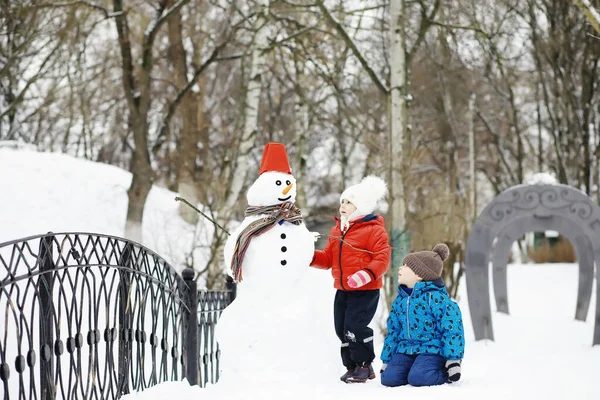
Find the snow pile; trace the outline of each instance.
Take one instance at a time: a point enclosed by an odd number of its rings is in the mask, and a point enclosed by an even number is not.
[[[123,237],[128,203],[127,193],[132,174],[117,167],[75,158],[67,155],[54,153],[41,153],[25,149],[16,150],[0,146],[0,173],[2,184],[2,195],[0,199],[0,243],[47,232],[86,232],[107,234]],[[209,243],[214,227],[202,219],[196,227],[189,225],[178,216],[178,203],[174,199],[177,194],[154,185],[149,195],[144,215],[142,244],[157,252],[178,270],[184,268],[187,255],[193,254],[196,269],[202,269],[208,259],[208,250],[200,245]]]
[[[535,185],[542,185],[547,184],[551,185],[559,183],[556,178],[553,174],[547,173],[536,173],[526,177],[524,180],[524,184]]]

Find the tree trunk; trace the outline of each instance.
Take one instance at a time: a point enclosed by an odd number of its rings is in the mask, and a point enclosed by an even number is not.
[[[210,134],[209,123],[207,120],[205,97],[206,89],[206,77],[203,75],[198,78],[199,93],[196,98],[196,124],[200,145],[199,153],[200,163],[200,182],[210,182],[214,179],[213,160],[211,160],[210,145]],[[199,197],[199,201],[203,204],[207,205],[212,197],[211,191],[214,185],[203,185],[196,190]]]
[[[125,96],[126,96],[129,110],[129,129],[133,131],[134,141],[134,149],[131,162],[132,182],[128,192],[128,207],[124,237],[142,243],[142,229],[143,213],[146,200],[152,185],[152,171],[150,166],[149,155],[146,141],[147,129],[146,113],[141,106],[141,100],[137,90],[137,84],[134,78],[134,68],[128,24],[126,16],[123,12],[123,5],[121,0],[114,0],[115,21],[118,34],[122,65],[122,78]]]
[[[600,152],[600,121],[596,122],[595,120],[594,125],[594,161],[593,166],[594,176],[594,180],[596,188],[596,202],[600,204],[600,168],[599,164]]]
[[[474,122],[476,102],[476,94],[472,93],[469,100],[468,117],[469,143],[469,159],[470,181],[470,194],[469,207],[466,207],[469,211],[467,222],[468,229],[465,231],[469,231],[471,226],[475,221],[477,217],[477,210],[476,197],[477,189],[476,184],[475,145]]]
[[[195,162],[198,151],[199,132],[196,122],[196,98],[193,91],[189,91],[182,99],[177,111],[182,121],[180,139],[177,155],[177,189],[180,195],[194,205],[198,203],[199,199],[195,176]],[[181,14],[178,10],[168,21],[169,59],[173,66],[175,83],[178,91],[183,90],[188,84],[186,59],[187,55],[182,43],[182,29]],[[182,202],[178,204],[180,216],[188,223],[195,225],[198,221],[198,213]]]
[[[343,191],[348,184],[348,161],[349,155],[347,151],[344,134],[342,106],[341,101],[339,93],[335,99],[336,106],[335,123],[336,132],[338,144],[338,150],[340,158],[340,166],[341,170],[340,173],[341,177],[340,188]]]
[[[218,230],[219,228],[215,227],[215,232],[214,232],[211,244],[211,258],[208,263],[208,267],[206,279],[206,288],[216,290],[223,289],[225,286],[223,257],[224,250],[227,239],[227,233]]]
[[[144,155],[136,150],[133,155],[131,171],[133,173],[131,186],[128,190],[128,206],[126,223],[125,228],[125,237],[139,243],[143,243],[142,225],[144,209],[147,198],[152,187],[153,173],[149,162],[141,161],[137,161]]]
[[[258,117],[259,105],[263,83],[264,68],[267,54],[265,50],[268,46],[267,27],[269,12],[269,0],[261,0],[260,6],[254,26],[255,35],[252,52],[248,85],[246,93],[244,113],[244,123],[242,133],[237,150],[237,158],[234,163],[233,171],[224,175],[231,178],[229,189],[218,213],[219,221],[223,224],[230,220],[235,205],[242,192],[245,182],[247,172],[250,168],[249,152],[254,148],[256,134],[258,127]],[[226,240],[223,239],[223,232],[217,232],[215,227],[211,248],[213,252],[213,256],[208,266],[207,277],[207,286],[210,290],[216,283],[220,282],[224,271],[223,253]]]
[[[307,91],[305,86],[307,82],[306,75],[305,61],[300,54],[294,52],[293,56],[294,68],[296,77],[295,86],[294,113],[295,132],[297,143],[296,169],[293,172],[298,183],[297,188],[296,205],[303,210],[305,217],[309,212],[306,195],[306,167],[308,155],[308,137],[310,125],[309,111],[309,107],[306,95]],[[309,24],[309,14],[303,11],[298,20],[304,25]]]
[[[583,173],[583,179],[587,194],[591,195],[593,184],[592,170],[593,166],[592,151],[590,148],[593,145],[592,140],[592,134],[593,124],[590,123],[594,105],[594,89],[597,85],[596,81],[597,77],[596,72],[600,57],[594,55],[594,49],[600,48],[599,44],[591,42],[598,40],[594,38],[585,38],[586,41],[581,71],[582,84],[581,97],[579,105],[581,110],[581,123],[583,148],[584,152]]]
[[[166,3],[161,3],[156,12],[154,19],[150,21],[144,34],[140,54],[139,68],[135,69],[126,11],[124,12],[122,0],[113,0],[113,7],[121,57],[122,81],[129,114],[129,129],[133,131],[134,143],[134,148],[131,166],[132,178],[132,183],[128,191],[128,197],[129,201],[125,229],[125,237],[135,241],[142,242],[142,226],[144,207],[153,182],[154,176],[150,160],[150,154],[148,146],[148,112],[152,104],[151,75],[153,67],[153,45],[159,28],[171,17],[190,0],[179,0],[170,9],[166,10]]]
[[[267,24],[269,13],[269,0],[261,0],[254,27],[255,35],[251,59],[249,79],[246,95],[244,113],[244,125],[242,135],[238,145],[237,151],[238,155],[236,164],[230,176],[232,180],[229,192],[224,205],[224,209],[231,209],[234,205],[244,185],[249,163],[249,153],[254,145],[254,141],[258,127],[258,119],[259,105],[263,83],[263,77],[268,45],[267,28]]]
[[[304,75],[304,62],[296,60],[295,64],[296,68],[296,88],[294,110],[295,131],[297,142],[297,151],[296,168],[294,171],[294,176],[299,183],[297,187],[296,205],[305,211],[304,214],[307,215],[306,186],[305,178],[306,162],[308,156],[307,139],[309,128],[309,112],[303,89],[303,84],[305,80]]]
[[[536,85],[536,111],[538,134],[538,150],[537,148],[538,153],[537,158],[538,168],[538,172],[542,173],[544,164],[543,145],[542,123],[541,112],[540,84],[538,82]]]
[[[450,240],[452,236],[453,225],[452,220],[454,214],[455,198],[458,177],[457,176],[456,147],[456,138],[459,134],[460,130],[457,123],[453,106],[454,101],[446,80],[444,65],[448,65],[451,61],[451,55],[446,44],[446,39],[448,32],[444,29],[438,29],[438,38],[440,43],[442,54],[441,60],[442,64],[438,66],[437,73],[441,89],[442,101],[445,119],[448,123],[449,129],[443,129],[444,132],[442,136],[447,154],[447,186],[446,215],[444,216],[445,240]],[[444,20],[443,8],[440,17]]]
[[[397,281],[397,271],[405,254],[410,250],[410,239],[406,230],[406,207],[407,201],[405,197],[404,186],[406,167],[411,146],[409,133],[407,129],[407,81],[406,50],[404,23],[404,0],[392,0],[390,4],[391,21],[390,30],[391,37],[390,50],[391,85],[390,96],[390,176],[389,180],[391,221],[391,239],[393,248],[392,259],[392,276],[395,288]]]

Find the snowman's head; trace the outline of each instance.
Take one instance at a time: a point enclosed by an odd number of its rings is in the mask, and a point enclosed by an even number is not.
[[[296,187],[296,179],[290,174],[279,172],[264,172],[251,186],[248,190],[247,195],[248,206],[267,206],[279,204],[286,202],[295,202],[297,190]]]

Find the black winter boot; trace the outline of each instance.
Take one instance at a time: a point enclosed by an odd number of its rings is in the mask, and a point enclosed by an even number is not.
[[[370,380],[375,379],[376,376],[375,375],[374,368],[373,370],[372,364],[369,364],[368,366],[369,370],[369,374],[368,379]]]
[[[347,382],[347,379],[350,374],[354,371],[356,367],[347,367],[347,371],[340,377],[340,380],[344,382]]]
[[[358,366],[350,373],[346,379],[346,383],[363,383],[370,379],[375,379],[375,374],[371,364],[366,365]]]

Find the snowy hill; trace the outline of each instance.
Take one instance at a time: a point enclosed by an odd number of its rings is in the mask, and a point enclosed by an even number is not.
[[[331,348],[329,337],[320,344],[322,357],[314,363],[332,363],[330,375],[314,375],[314,380],[294,385],[278,383],[248,387],[216,385],[207,388],[191,387],[184,382],[165,383],[141,392],[125,396],[123,400],[149,400],[170,398],[229,399],[280,399],[391,398],[417,395],[421,400],[436,399],[486,400],[511,398],[556,399],[600,399],[600,384],[596,381],[600,367],[600,346],[591,347],[593,329],[592,306],[586,323],[574,321],[577,281],[577,265],[571,264],[520,265],[508,266],[508,286],[511,315],[493,314],[496,342],[475,342],[469,315],[465,282],[461,283],[459,304],[463,313],[466,335],[466,349],[463,367],[463,379],[457,384],[428,388],[383,388],[377,380],[362,384],[347,385],[338,380],[343,368],[337,362],[338,348]],[[123,236],[130,173],[117,168],[77,159],[64,155],[0,148],[0,173],[2,177],[2,195],[0,199],[0,242],[50,231],[87,231]],[[193,230],[178,217],[174,193],[156,187],[151,190],[144,221],[144,244],[159,253],[179,269],[192,244]],[[323,321],[332,321],[332,295],[331,282],[327,272],[310,270],[316,282],[309,294],[312,303],[322,305],[313,309]],[[280,337],[281,342],[291,347],[283,356],[292,364],[294,351],[302,351],[302,338]],[[201,227],[200,232],[208,238],[212,232],[210,226]],[[375,340],[377,352],[381,351],[382,339],[379,335]],[[257,368],[247,374],[261,374]],[[267,287],[281,282],[265,282]],[[196,252],[199,261],[205,254]],[[376,360],[376,370],[380,368],[380,361]]]
[[[132,174],[117,167],[75,158],[67,155],[54,153],[41,153],[30,150],[19,150],[0,147],[0,173],[2,185],[0,200],[0,243],[28,236],[50,232],[80,231],[123,236],[128,202],[127,194]],[[157,252],[177,269],[183,269],[186,254],[191,253],[193,243],[208,243],[213,232],[210,224],[199,223],[194,241],[195,227],[184,222],[178,215],[178,204],[174,199],[176,194],[154,185],[149,195],[144,216],[142,244]],[[206,250],[196,248],[194,252],[194,260],[201,269],[207,261]]]

